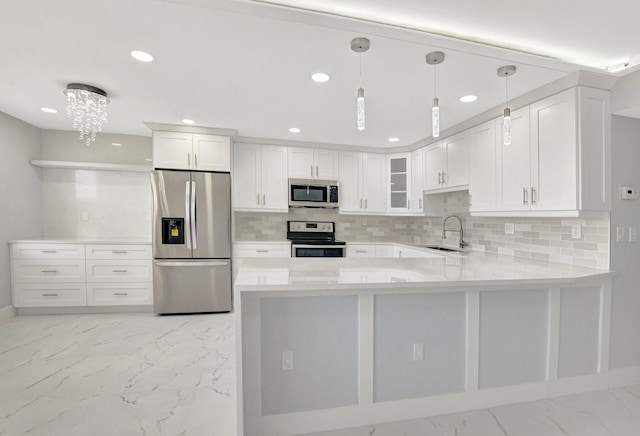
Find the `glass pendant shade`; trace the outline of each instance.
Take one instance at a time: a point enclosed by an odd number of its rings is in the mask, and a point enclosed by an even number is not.
[[[357,95],[356,103],[357,117],[357,130],[365,130],[365,107],[364,88],[358,88]]]
[[[439,121],[440,117],[439,112],[439,99],[434,97],[432,107],[432,137],[437,138],[440,134],[440,125]]]
[[[503,141],[504,145],[510,145],[511,143],[511,113],[510,108],[505,108],[504,110],[503,123]]]

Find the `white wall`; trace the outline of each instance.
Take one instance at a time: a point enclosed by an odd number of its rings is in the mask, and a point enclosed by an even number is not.
[[[30,165],[30,159],[41,159],[41,130],[36,127],[0,112],[0,203],[2,207],[2,225],[0,225],[0,296],[0,309],[11,305],[10,271],[9,262],[9,252],[7,241],[22,238],[42,237],[42,203],[41,170]]]
[[[150,209],[150,181],[148,173],[57,169],[43,169],[42,174],[43,208],[44,218],[43,226],[44,236],[51,238],[125,238],[147,240],[151,240]],[[78,133],[69,131],[44,131],[42,142],[43,159],[50,160],[150,165],[145,159],[152,157],[151,137],[110,134],[99,134],[94,143],[87,147],[78,138]],[[112,143],[122,144],[115,147]]]
[[[618,191],[620,185],[633,185],[640,188],[640,120],[624,117],[612,116],[612,180],[613,190],[611,220],[611,270],[616,272],[613,281],[612,317],[611,336],[611,365],[612,369],[640,365],[640,242],[616,242],[616,227],[621,226],[625,227],[625,236],[628,236],[629,225],[640,229],[640,200],[621,200]]]

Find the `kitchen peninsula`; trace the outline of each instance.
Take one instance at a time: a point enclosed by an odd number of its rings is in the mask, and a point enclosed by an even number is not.
[[[476,252],[460,254],[400,259],[244,259],[235,282],[238,352],[239,433],[248,436],[292,435],[449,413],[609,387],[608,361],[611,302],[611,273],[604,270]]]

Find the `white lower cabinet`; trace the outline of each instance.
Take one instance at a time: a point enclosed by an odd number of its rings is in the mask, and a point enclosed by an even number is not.
[[[291,257],[291,244],[287,242],[279,243],[275,242],[271,243],[267,242],[263,243],[259,242],[252,242],[248,243],[238,242],[234,244],[233,258],[284,258]]]
[[[351,258],[376,258],[376,245],[372,244],[347,244],[346,257]]]
[[[43,243],[13,243],[11,249],[13,303],[14,307],[64,307],[89,306],[147,305],[152,303],[152,284],[151,251],[150,245],[67,244]]]

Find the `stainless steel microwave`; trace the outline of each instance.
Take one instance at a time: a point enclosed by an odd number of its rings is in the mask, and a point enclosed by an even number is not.
[[[328,208],[339,208],[339,181],[307,179],[289,179],[289,207],[305,207]]]

